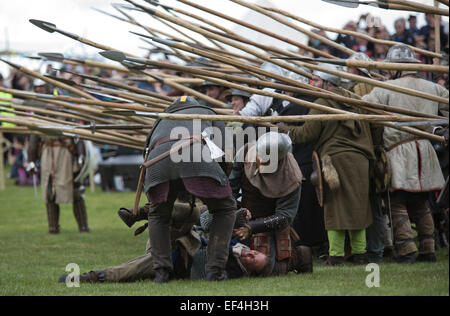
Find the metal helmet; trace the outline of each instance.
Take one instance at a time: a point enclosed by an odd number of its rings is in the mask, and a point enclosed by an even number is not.
[[[281,160],[286,157],[288,153],[292,151],[292,141],[288,135],[276,132],[270,132],[263,135],[257,140],[256,147],[256,152],[261,158],[265,158],[272,157],[274,154],[277,155],[277,161]],[[272,150],[276,150],[276,152],[272,152]]]
[[[321,71],[317,70],[315,70],[312,74],[319,77],[323,80],[331,83],[335,85],[335,86],[339,86],[342,82],[341,78],[339,76]],[[338,71],[342,71],[344,69],[343,68],[337,65],[330,64],[326,63],[319,63],[318,66],[332,70]]]
[[[286,76],[285,70],[281,67],[272,63],[268,62],[264,62],[261,66],[260,68],[273,74],[281,76]],[[266,78],[272,81],[276,81],[275,80],[271,78]]]
[[[292,71],[291,71],[286,75],[291,79],[296,80],[306,84],[309,84],[309,78],[299,74]],[[304,71],[311,74],[311,70],[309,68],[302,66],[295,65],[295,66]]]
[[[240,96],[246,98],[250,98],[251,96],[251,94],[245,91],[244,91],[237,89],[233,89],[230,95],[230,97],[233,96]],[[243,86],[248,88],[248,85],[243,85]]]
[[[407,45],[403,44],[397,44],[399,45],[392,46],[389,50],[387,54],[387,59],[386,57],[385,62],[396,63],[419,63],[421,62],[417,59],[415,54],[412,48]]]
[[[369,56],[362,52],[357,52],[347,59],[350,60],[356,60],[370,62],[372,61]],[[359,70],[365,74],[370,77],[372,77],[369,70],[365,68],[361,68],[361,67],[357,69]]]

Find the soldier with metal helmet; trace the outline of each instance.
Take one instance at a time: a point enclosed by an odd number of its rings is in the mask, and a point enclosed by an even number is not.
[[[247,144],[236,156],[236,160],[230,178],[233,194],[236,199],[242,198],[241,203],[242,208],[247,210],[251,215],[250,221],[244,226],[234,230],[233,235],[240,240],[249,240],[251,249],[259,251],[270,257],[273,263],[273,269],[270,275],[278,275],[287,274],[291,269],[293,261],[293,249],[298,248],[295,253],[300,253],[303,258],[310,263],[309,268],[300,272],[312,272],[312,264],[311,251],[309,247],[293,245],[291,224],[297,213],[300,198],[302,175],[300,168],[291,153],[292,143],[287,135],[274,132],[270,132],[261,136],[255,144]]]
[[[237,89],[233,89],[229,95],[227,96],[227,100],[233,109],[235,115],[239,115],[239,113],[245,106],[249,101],[251,94],[245,91],[244,91]]]
[[[430,141],[396,129],[385,127],[383,133],[383,140],[391,170],[390,191],[396,252],[399,263],[413,263],[417,260],[422,261],[435,261],[435,243],[433,238],[434,226],[432,217],[427,202],[427,192],[438,191],[443,187],[445,183],[436,153]],[[369,101],[434,115],[443,115],[448,117],[449,105],[380,88],[376,88],[362,99]],[[391,71],[391,79],[388,83],[398,86],[413,89],[445,98],[449,97],[449,91],[437,84],[420,78],[416,71]],[[385,62],[400,63],[419,63],[413,50],[408,45],[400,44],[390,48]],[[419,236],[419,249],[417,249],[410,221],[415,222]],[[448,128],[438,128],[429,131],[448,138]],[[414,256],[418,250],[419,257]]]
[[[209,97],[214,99],[225,103],[227,102],[226,97],[229,93],[229,90],[225,87],[219,84],[209,81],[205,81],[200,87],[201,90]],[[198,102],[202,105],[213,107],[212,105],[205,101],[202,100]]]
[[[325,264],[333,265],[342,264],[344,256],[346,230],[349,234],[354,262],[362,264],[367,263],[365,230],[372,222],[372,217],[369,200],[369,161],[374,159],[373,145],[370,125],[366,122],[353,121],[324,121],[306,122],[302,127],[288,127],[281,125],[280,129],[288,133],[294,144],[312,142],[315,148],[317,158],[315,174],[325,181],[313,181],[318,186],[319,198],[323,205],[325,216],[325,227],[328,232],[329,245],[329,257]],[[341,83],[340,77],[321,71],[313,71],[314,85],[347,97],[351,97],[350,93],[339,87]],[[342,103],[331,100],[318,99],[315,103],[343,110],[359,113],[363,110],[352,108]],[[333,70],[338,70],[336,66],[328,64],[319,64]],[[309,114],[323,114],[319,111],[312,109]]]

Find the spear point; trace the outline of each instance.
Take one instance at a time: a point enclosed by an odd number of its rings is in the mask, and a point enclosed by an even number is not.
[[[4,62],[14,68],[19,69],[20,67],[20,66],[16,64],[9,61],[3,60],[5,59],[0,58],[0,61]]]
[[[126,59],[126,55],[123,52],[110,50],[111,51],[105,51],[99,52],[99,54],[106,58],[114,61],[121,62],[125,60]]]
[[[44,21],[34,19],[30,19],[29,22],[38,27],[46,31],[51,33],[55,32],[56,28],[56,25],[52,23]]]
[[[57,61],[61,61],[65,59],[64,55],[60,53],[47,53],[43,52],[45,53],[38,53],[39,56],[43,57],[48,60]]]

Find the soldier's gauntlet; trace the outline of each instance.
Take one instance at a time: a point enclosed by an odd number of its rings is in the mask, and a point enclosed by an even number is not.
[[[280,215],[272,215],[274,216],[267,217],[249,222],[248,225],[250,226],[251,230],[251,234],[254,234],[266,232],[275,232],[280,231],[284,229],[289,225],[289,221],[287,217]]]

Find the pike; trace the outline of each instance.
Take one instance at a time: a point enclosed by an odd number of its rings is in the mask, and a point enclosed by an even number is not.
[[[134,137],[132,141],[125,142],[124,139],[123,134],[119,137],[108,135],[101,133],[97,133],[93,136],[90,132],[83,129],[41,129],[38,127],[46,123],[45,121],[39,120],[35,120],[27,119],[29,120],[20,119],[15,117],[0,115],[2,121],[28,127],[30,129],[34,129],[42,132],[46,134],[51,134],[64,136],[73,137],[74,134],[84,138],[102,142],[118,144],[133,148],[142,149],[145,145],[145,141]]]
[[[141,71],[142,74],[149,76],[155,79],[160,82],[168,85],[174,88],[187,93],[191,95],[195,96],[212,104],[221,108],[226,108],[226,104],[222,102],[215,99],[209,97],[195,90],[168,79],[164,79],[155,75],[149,74],[151,73]],[[133,67],[143,65],[143,61],[146,59],[140,58],[128,57],[121,52],[117,51],[106,51],[99,53],[104,57],[116,61],[120,62],[125,65],[129,67]]]
[[[149,112],[129,111],[107,111],[105,113],[128,116],[139,116],[148,117],[156,119],[177,120],[201,120],[231,122],[239,122],[252,124],[266,122],[278,123],[281,122],[292,123],[314,121],[331,121],[354,120],[378,122],[388,121],[395,122],[416,122],[421,124],[438,125],[449,120],[429,120],[425,121],[421,118],[417,118],[404,116],[377,115],[351,114],[329,114],[309,115],[277,116],[252,117],[236,115],[213,115],[191,114],[154,113]]]
[[[398,42],[388,40],[378,39],[366,34],[359,33],[354,31],[324,26],[306,19],[302,17],[295,15],[290,12],[276,8],[269,7],[265,6],[260,6],[265,9],[282,15],[297,21],[311,26],[325,31],[341,34],[364,39],[368,41],[376,44],[380,44],[384,45],[393,46],[398,44]],[[432,57],[443,59],[445,57],[441,54],[437,54],[434,52],[419,48],[414,46],[408,45],[411,48],[416,52],[420,54]]]
[[[369,115],[354,114],[354,113],[336,110],[333,114],[297,116],[250,117],[226,115],[225,116],[217,115],[214,116],[189,114],[184,115],[164,113],[153,113],[133,111],[109,111],[106,113],[113,113],[117,115],[132,116],[141,116],[162,119],[182,120],[197,119],[231,122],[232,121],[249,123],[254,124],[260,124],[270,122],[296,122],[338,120],[336,121],[347,120],[356,120],[371,121],[375,123],[399,129],[412,134],[431,140],[440,142],[446,144],[446,141],[444,137],[438,136],[419,130],[408,127],[396,126],[392,121],[417,121],[417,118],[393,116]],[[328,110],[332,110],[330,107]]]
[[[100,110],[94,108],[83,106],[73,104],[69,102],[73,102],[82,104],[107,105],[113,106],[115,104],[111,102],[107,102],[96,100],[90,100],[75,98],[67,96],[56,96],[44,94],[38,94],[33,92],[11,89],[0,87],[0,91],[6,92],[16,96],[23,97],[23,98],[41,101],[53,104],[79,112],[80,111],[96,116],[105,116],[105,114],[102,114]],[[140,123],[147,123],[134,117],[133,121]],[[109,115],[108,116],[112,118],[120,119],[120,117]],[[123,104],[117,104],[117,107],[122,107],[123,109]],[[59,101],[60,100],[64,100],[68,102]]]
[[[191,67],[165,63],[149,60],[145,60],[146,63],[160,68],[165,68],[190,73],[194,75],[201,75],[211,77],[220,78],[231,81],[270,88],[282,91],[290,91],[302,95],[306,95],[319,98],[332,99],[354,105],[360,105],[370,107],[401,114],[413,116],[433,118],[442,118],[439,116],[431,115],[419,112],[403,109],[400,107],[394,107],[346,97],[340,95],[329,93],[328,91],[324,92],[313,91],[306,89],[298,88],[293,86],[276,83],[269,81],[264,81],[232,75],[223,74],[218,72],[198,69]],[[234,85],[230,87],[246,91],[252,94],[259,94],[262,90],[249,90],[245,87]],[[120,55],[120,52],[116,52],[114,56],[120,60],[119,56],[124,57],[124,55]],[[111,55],[113,52],[109,52]]]
[[[449,16],[449,11],[444,9],[434,8],[434,7],[421,4],[415,2],[405,1],[386,0],[380,1],[370,1],[348,0],[322,0],[322,1],[344,7],[351,8],[357,8],[361,5],[366,5],[388,10],[392,10],[409,11],[440,15]]]
[[[29,22],[38,27],[50,33],[52,33],[56,32],[68,37],[85,44],[91,46],[101,49],[106,50],[111,50],[112,48],[108,46],[94,42],[85,38],[81,37],[77,35],[60,29],[56,27],[56,25],[52,23],[40,20],[32,19],[30,19]],[[130,54],[130,56],[135,56],[131,54]]]
[[[211,14],[232,22],[266,35],[268,36],[287,43],[313,53],[320,56],[329,58],[333,58],[334,56],[303,44],[286,37],[276,34],[267,30],[248,23],[239,19],[229,16],[217,11],[208,8],[187,0],[178,0],[178,1],[190,6]],[[131,1],[125,0],[129,2]]]
[[[79,96],[83,97],[87,99],[95,99],[95,98],[86,93],[61,82],[46,77],[35,71],[30,70],[23,66],[18,65],[14,63],[4,60],[0,58],[0,60],[14,68],[21,71],[22,72],[33,77],[38,78],[48,83],[53,85],[71,92]]]
[[[148,14],[153,15],[160,17],[177,24],[184,26],[192,31],[196,32],[203,35],[207,35],[208,37],[219,41],[223,43],[236,48],[257,57],[261,59],[272,63],[298,74],[309,77],[310,75],[309,73],[292,65],[278,61],[274,61],[264,54],[257,51],[242,44],[237,41],[229,40],[229,39],[211,32],[202,29],[190,23],[186,22],[182,20],[163,13],[157,10],[154,10],[145,6],[140,5],[131,0],[125,0],[128,2],[133,4],[138,7],[144,9]]]
[[[345,72],[333,70],[328,68],[303,62],[300,62],[300,64],[311,69],[333,74],[338,76],[344,78],[354,81],[367,83],[377,87],[383,88],[401,93],[442,103],[449,104],[449,99],[444,98],[412,89],[398,86],[388,83],[361,76],[356,75]],[[298,87],[313,89],[317,91],[322,90],[300,82],[296,80],[293,80],[283,76],[279,76],[252,66],[242,63],[237,63],[236,61],[223,57],[215,56],[214,54],[210,54],[201,50],[192,48],[188,46],[171,41],[153,38],[154,40],[169,46],[173,46],[190,52],[214,59],[218,59],[236,66],[245,68],[246,69],[284,82],[292,84]],[[291,70],[291,67],[285,67],[284,68]],[[145,59],[140,58],[140,62]],[[296,73],[300,73],[297,68]]]
[[[445,73],[449,73],[449,66],[442,66],[423,64],[413,64],[397,63],[393,63],[370,61],[339,59],[316,58],[302,57],[290,57],[274,56],[273,59],[294,60],[298,60],[306,62],[312,62],[327,63],[354,68],[379,69],[377,70],[394,70],[411,71],[426,72]]]
[[[95,121],[91,121],[89,125],[58,125],[60,126],[52,125],[45,125],[37,126],[41,129],[86,129],[90,130],[92,134],[95,134],[97,130],[134,130],[151,129],[154,125],[131,124],[96,124]]]
[[[45,129],[60,130],[73,130],[78,128],[76,123],[66,121],[62,121],[57,119],[46,117],[30,113],[22,112],[14,110],[7,110],[7,112],[14,113],[21,116],[25,116],[25,118],[34,118],[40,121],[44,121],[45,123],[49,122],[59,124],[61,125],[53,125],[50,129],[49,125],[42,125],[47,127]],[[131,136],[109,131],[104,135],[108,135],[120,138],[125,139],[131,142],[136,142],[136,138]],[[95,121],[91,121],[91,126],[90,124],[91,131],[95,131]],[[45,128],[40,126],[36,126],[44,130]],[[92,129],[94,126],[94,130]]]
[[[174,100],[174,98],[170,97],[160,94],[152,92],[147,90],[134,87],[128,85],[114,80],[102,78],[97,76],[81,74],[76,73],[68,71],[63,71],[65,72],[73,74],[78,76],[82,78],[94,81],[124,89],[137,93],[160,99],[169,103],[172,103]]]

